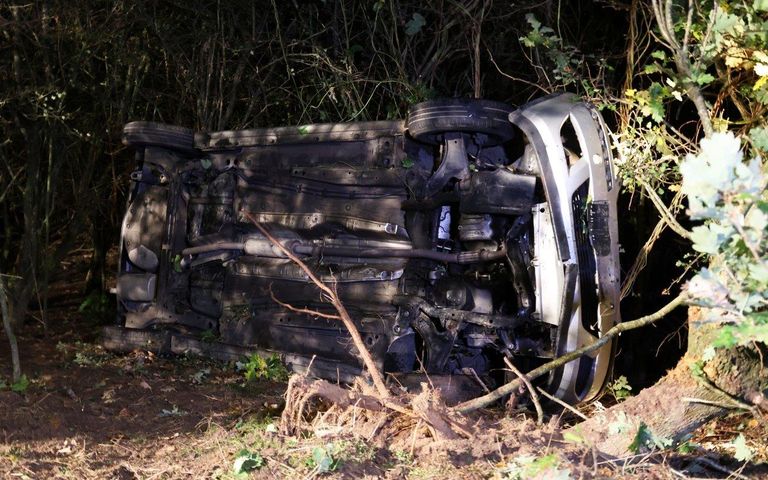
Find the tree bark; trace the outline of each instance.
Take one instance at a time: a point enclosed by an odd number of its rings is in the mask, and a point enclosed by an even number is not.
[[[11,323],[11,319],[9,311],[8,302],[3,275],[0,273],[0,314],[2,317],[3,326],[10,345],[11,358],[12,362],[12,379],[14,383],[19,381],[21,377],[21,370],[18,346]]]
[[[715,357],[703,362],[703,352],[717,335],[720,325],[702,321],[699,308],[692,307],[689,311],[689,349],[679,364],[655,385],[642,391],[637,395],[569,429],[569,433],[581,438],[588,444],[606,454],[620,456],[628,453],[642,423],[656,438],[679,442],[687,435],[714,418],[738,409],[749,407],[743,399],[763,398],[768,391],[768,369],[765,361],[768,350],[762,345],[729,349],[716,349]],[[703,375],[693,373],[697,364],[703,371]]]

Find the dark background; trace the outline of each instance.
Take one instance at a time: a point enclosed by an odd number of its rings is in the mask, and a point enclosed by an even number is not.
[[[214,130],[405,117],[409,104],[435,97],[478,96],[519,105],[551,91],[566,90],[606,101],[633,81],[627,60],[630,26],[636,35],[646,35],[649,23],[634,1],[515,2],[489,1],[227,1],[162,1],[96,1],[26,2],[16,6],[0,5],[0,273],[18,276],[9,286],[14,318],[19,329],[25,321],[47,326],[49,309],[71,302],[109,302],[110,250],[116,248],[129,174],[135,166],[131,154],[120,142],[122,125],[133,120],[154,120],[202,130]],[[634,387],[653,383],[684,349],[683,311],[652,328],[621,337],[617,373],[626,375]],[[621,309],[625,320],[653,311],[669,299],[663,292],[682,271],[676,264],[688,247],[668,232],[660,238]],[[650,203],[628,194],[622,199],[621,234],[623,269],[628,269],[658,218]],[[523,46],[519,38],[532,30],[525,14],[531,14],[558,34],[563,58]],[[611,126],[620,120],[609,101],[603,113]],[[66,297],[59,295],[55,285],[75,286]],[[690,115],[682,112],[676,121],[683,125]]]

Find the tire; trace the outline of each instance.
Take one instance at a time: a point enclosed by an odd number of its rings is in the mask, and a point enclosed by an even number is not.
[[[134,147],[152,146],[165,148],[187,154],[193,154],[198,151],[194,148],[194,132],[190,129],[182,127],[153,122],[143,121],[130,122],[124,127],[122,141],[124,145]]]
[[[420,142],[431,144],[441,144],[443,140],[443,134],[450,132],[457,132],[469,134],[481,134],[487,136],[487,140],[481,143],[486,146],[497,145],[508,141],[514,137],[514,128],[508,117],[513,108],[503,103],[485,100],[469,99],[438,99],[415,104],[410,108],[406,126],[411,137]]]

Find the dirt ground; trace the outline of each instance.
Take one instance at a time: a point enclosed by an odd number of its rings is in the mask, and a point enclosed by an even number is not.
[[[119,356],[104,351],[98,344],[99,324],[75,303],[62,302],[47,318],[47,331],[33,320],[20,337],[23,367],[31,382],[24,392],[12,392],[7,385],[0,390],[0,478],[153,479],[201,478],[519,478],[723,478],[768,478],[767,425],[747,416],[730,417],[703,427],[684,452],[670,451],[610,459],[561,435],[560,427],[569,417],[553,416],[540,428],[528,413],[491,411],[473,419],[477,435],[473,439],[437,443],[407,428],[399,432],[398,439],[361,438],[353,428],[291,436],[280,434],[277,429],[286,384],[264,380],[245,384],[244,376],[233,365],[192,357],[161,358],[139,351]],[[735,460],[734,441],[741,433],[754,456],[752,463]],[[10,370],[7,342],[4,336],[0,338],[0,380],[8,381]]]

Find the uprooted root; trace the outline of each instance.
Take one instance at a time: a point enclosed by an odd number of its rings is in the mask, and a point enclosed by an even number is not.
[[[296,435],[304,431],[311,431],[319,436],[344,432],[351,432],[370,441],[377,437],[390,437],[405,431],[424,428],[433,439],[448,440],[471,437],[473,433],[468,422],[446,406],[439,391],[431,388],[427,385],[422,385],[422,390],[418,395],[404,394],[381,399],[368,385],[358,382],[349,389],[321,380],[299,375],[290,378],[286,395],[286,405],[281,418],[281,429],[284,433]]]

